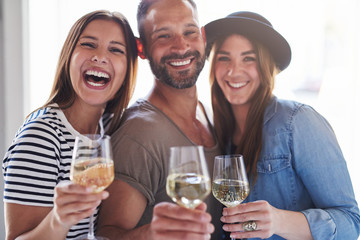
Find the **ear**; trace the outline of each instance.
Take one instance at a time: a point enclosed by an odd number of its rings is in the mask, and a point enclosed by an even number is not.
[[[205,45],[206,43],[206,37],[205,28],[203,27],[201,27],[201,34],[203,38],[204,42]]]
[[[137,47],[138,51],[138,56],[142,59],[146,59],[146,57],[144,51],[143,45],[140,39],[138,38],[136,38]]]

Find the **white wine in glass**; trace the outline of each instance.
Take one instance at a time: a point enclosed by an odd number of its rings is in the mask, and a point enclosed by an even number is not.
[[[238,155],[223,155],[215,157],[213,173],[213,179],[212,192],[214,197],[220,202],[227,207],[234,207],[240,204],[245,200],[249,193],[249,184],[243,159],[242,155],[236,154]]]
[[[114,166],[111,146],[110,137],[106,135],[90,134],[91,135],[76,136],[73,152],[70,174],[71,181],[77,184],[84,186],[91,187],[94,193],[97,193],[102,191],[111,184],[114,179]],[[108,238],[94,236],[93,213],[90,217],[90,225],[88,235],[86,239],[99,240],[104,240]]]
[[[207,167],[207,163],[202,146],[182,146],[178,147],[170,147],[171,152],[169,166],[169,173],[167,178],[166,189],[168,196],[179,205],[188,208],[194,209],[208,196],[211,191],[211,183]]]

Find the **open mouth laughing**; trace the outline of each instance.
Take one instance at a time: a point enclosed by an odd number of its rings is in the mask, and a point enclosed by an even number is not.
[[[106,85],[110,80],[110,75],[104,72],[93,70],[87,70],[84,74],[84,78],[87,84],[94,87],[102,87]]]

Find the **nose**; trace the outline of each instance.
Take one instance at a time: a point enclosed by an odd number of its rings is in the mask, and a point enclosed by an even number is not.
[[[93,57],[92,55],[91,61],[102,64],[104,64],[108,62],[108,59],[105,54],[97,53],[96,54],[95,53]]]
[[[234,76],[241,73],[243,70],[243,65],[237,61],[230,61],[232,62],[228,65],[227,74],[229,76],[233,76],[234,74]]]
[[[184,36],[182,36],[176,35],[178,36],[174,36],[172,47],[172,51],[176,52],[183,53],[187,52],[189,50],[190,46],[189,42],[185,39],[184,40]]]

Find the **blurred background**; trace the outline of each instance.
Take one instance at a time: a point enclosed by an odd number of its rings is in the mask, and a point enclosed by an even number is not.
[[[360,107],[360,32],[358,26],[360,22],[360,0],[305,0],[299,1],[277,0],[195,0],[198,8],[200,24],[204,25],[208,22],[236,11],[245,10],[257,12],[267,18],[273,25],[290,43],[292,50],[292,61],[289,67],[277,76],[275,94],[281,98],[296,100],[311,105],[329,121],[335,132],[346,159],[358,202],[360,198],[360,175],[356,173],[360,168],[359,158],[356,151],[360,146],[359,134],[360,136]],[[28,113],[45,103],[50,92],[61,47],[72,24],[85,13],[99,9],[121,12],[127,17],[136,36],[138,36],[136,18],[138,0],[0,0],[0,156],[3,157],[17,130]],[[146,61],[139,59],[139,70],[136,88],[132,102],[146,95],[153,83],[153,77]],[[200,100],[210,108],[210,96],[208,80],[208,64],[207,62],[197,83]],[[3,209],[1,203],[0,210],[0,239],[4,236]],[[0,178],[1,199],[3,192],[3,179]]]

